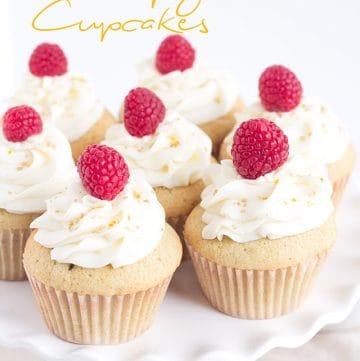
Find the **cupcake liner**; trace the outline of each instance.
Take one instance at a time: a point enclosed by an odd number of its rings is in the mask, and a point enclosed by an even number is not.
[[[0,230],[0,280],[11,281],[20,281],[26,279],[26,275],[23,266],[22,258],[26,242],[30,235],[31,231],[28,227],[27,229],[7,230]]]
[[[188,245],[189,252],[192,259],[197,276],[203,292],[210,303],[213,307],[222,312],[231,316],[247,319],[267,319],[277,317],[288,313],[298,308],[307,296],[316,277],[321,267],[328,255],[327,251],[293,267],[262,271],[254,270],[243,270],[219,265],[205,258]]]
[[[332,182],[333,191],[332,198],[334,205],[337,206],[339,205],[341,199],[347,184],[350,177],[350,174],[348,174],[336,180],[337,181]]]
[[[184,240],[184,228],[185,222],[187,218],[187,214],[186,216],[172,217],[167,218],[167,221],[177,233],[181,241],[183,248],[183,252],[182,261],[186,261],[190,259],[190,256],[186,246],[186,244]]]
[[[69,292],[58,290],[48,286],[28,275],[30,283],[43,318],[49,330],[60,338],[73,343],[84,344],[114,344],[129,341],[146,331],[152,324],[170,282],[171,276],[156,286],[143,291],[122,295],[105,296],[97,295],[82,295],[75,292]]]

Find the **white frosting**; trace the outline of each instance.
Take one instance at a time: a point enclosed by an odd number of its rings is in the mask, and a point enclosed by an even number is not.
[[[237,120],[237,124],[224,141],[227,146],[228,154],[231,154],[231,148],[234,134],[239,125],[243,122],[252,118],[264,118],[274,122],[281,128],[288,137],[290,146],[290,155],[301,155],[309,159],[317,158],[319,162],[326,164],[332,163],[340,159],[344,154],[349,144],[349,136],[342,123],[328,106],[321,104],[317,99],[305,98],[295,109],[289,112],[267,112],[260,103],[255,103],[236,115]]]
[[[87,132],[100,118],[104,112],[104,108],[97,98],[94,88],[90,85],[86,78],[82,76],[67,73],[61,76],[49,77],[51,76],[37,77],[31,74],[27,75],[23,84],[11,100],[11,105],[20,105],[25,104],[34,107],[40,114],[44,122],[51,122],[64,133],[67,139],[71,142],[77,140]]]
[[[8,142],[1,131],[0,134],[0,163],[1,167],[0,176],[0,208],[12,213],[24,213],[41,212],[45,210],[45,200],[63,190],[71,180],[76,172],[69,143],[61,132],[57,129],[51,126],[44,126],[43,133],[29,137],[25,142]]]
[[[86,268],[99,268],[111,264],[114,268],[134,263],[151,253],[157,246],[162,237],[165,226],[165,214],[151,186],[140,178],[131,176],[128,183],[122,192],[112,201],[100,200],[88,194],[83,187],[81,182],[78,178],[67,190],[47,201],[47,209],[44,214],[32,222],[31,227],[38,229],[34,239],[45,247],[51,249],[51,258],[57,262],[73,264]]]
[[[140,86],[146,87],[154,91],[164,102],[166,108],[176,110],[187,119],[196,124],[202,124],[218,118],[228,113],[235,104],[238,92],[237,87],[235,83],[228,74],[208,68],[202,64],[196,63],[190,68],[184,71],[174,71],[167,74],[162,74],[158,72],[154,65],[154,60],[152,59],[145,62],[139,66],[139,78]]]
[[[203,192],[201,206],[204,210],[203,221],[206,225],[201,233],[204,239],[222,239],[224,235],[236,242],[242,243],[263,238],[273,239],[302,233],[320,226],[326,221],[333,211],[333,205],[331,199],[332,190],[325,165],[311,164],[305,164],[302,158],[293,158],[278,169],[254,180],[244,179],[236,172],[231,160],[225,160],[218,164],[209,165],[205,179],[208,185]]]
[[[130,168],[142,172],[146,180],[154,187],[163,186],[168,188],[172,188],[180,186],[186,186],[200,179],[205,168],[210,164],[211,158],[211,141],[207,135],[195,125],[189,122],[174,111],[168,111],[162,123],[160,123],[155,133],[141,138],[135,137],[130,135],[123,124],[117,124],[108,129],[105,140],[103,143],[118,150],[126,160],[127,163]]]

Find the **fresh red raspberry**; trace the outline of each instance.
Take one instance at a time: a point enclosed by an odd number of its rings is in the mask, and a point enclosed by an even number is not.
[[[142,137],[147,135],[154,134],[158,126],[163,120],[165,116],[166,110],[164,105],[160,98],[153,92],[146,88],[137,87],[129,92],[125,99],[124,110],[124,124],[130,135],[137,137]]]
[[[129,178],[129,172],[128,167],[123,157],[114,149],[105,145],[95,144],[97,145],[91,145],[86,148],[78,160],[77,168],[84,187],[92,196],[104,200],[112,200],[123,190],[127,183]]]
[[[287,112],[297,107],[301,100],[303,91],[301,83],[293,72],[289,69],[281,65],[274,65],[265,69],[259,80],[259,93],[262,104],[268,111],[283,112]]]
[[[65,74],[67,71],[67,59],[62,49],[58,45],[54,44],[46,43],[42,43],[34,49],[29,61],[29,69],[32,74],[39,77],[48,76],[59,76]]]
[[[7,110],[3,117],[3,132],[5,137],[8,141],[15,142],[22,142],[28,139],[30,136],[41,133],[43,128],[43,124],[40,116],[34,109],[30,107],[25,105],[13,107]]]
[[[162,74],[166,74],[171,72],[177,70],[183,71],[192,67],[195,59],[195,51],[191,44],[183,37],[180,35],[170,35],[162,41],[158,49],[156,56],[156,67],[158,71]]]
[[[279,167],[287,160],[289,152],[288,138],[276,124],[263,118],[251,119],[242,123],[236,131],[233,139],[233,143],[231,152],[234,166],[242,177],[249,179],[255,179],[263,175],[275,170]]]

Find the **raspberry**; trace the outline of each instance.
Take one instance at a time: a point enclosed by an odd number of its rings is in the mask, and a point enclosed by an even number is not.
[[[150,90],[145,88],[135,88],[129,92],[125,99],[124,110],[124,124],[128,132],[133,136],[140,138],[147,135],[154,134],[158,126],[164,119],[166,110],[164,104],[156,94]]]
[[[65,74],[67,71],[67,59],[62,49],[58,45],[54,44],[47,43],[43,43],[36,47],[31,56],[29,62],[29,66],[30,72],[34,75],[39,77],[48,76],[59,76]]]
[[[19,106],[13,107],[7,110],[3,117],[3,132],[5,137],[8,141],[15,142],[22,142],[26,140],[31,136],[42,132],[43,124],[40,115],[31,107],[24,105]]]
[[[276,124],[263,118],[251,119],[242,123],[236,131],[233,139],[233,143],[231,152],[234,166],[242,177],[249,179],[255,179],[278,168],[287,160],[289,152],[288,138]]]
[[[158,71],[162,74],[166,74],[171,72],[177,70],[183,71],[192,67],[195,59],[195,51],[191,44],[183,37],[179,35],[171,35],[164,39],[160,45],[157,52],[156,57],[156,67]]]
[[[78,171],[84,187],[91,195],[99,199],[111,201],[122,191],[128,182],[129,174],[128,167],[123,157],[113,148],[103,145],[91,145],[86,148],[80,157],[77,165]]]
[[[303,91],[301,83],[293,72],[289,69],[281,65],[274,65],[265,69],[259,80],[259,93],[262,103],[266,110],[280,112],[287,112],[292,110],[300,103]]]

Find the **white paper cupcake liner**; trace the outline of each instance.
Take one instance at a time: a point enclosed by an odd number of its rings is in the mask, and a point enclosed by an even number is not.
[[[310,259],[305,263],[301,263],[294,267],[263,271],[253,270],[243,270],[219,265],[205,258],[188,245],[189,252],[192,259],[197,276],[204,294],[212,306],[218,310],[231,316],[247,319],[267,319],[277,317],[291,312],[299,307],[308,294],[318,273],[329,252],[325,252]]]
[[[123,295],[104,296],[98,295],[83,295],[73,292],[67,292],[49,287],[28,275],[29,280],[43,318],[49,330],[60,338],[73,343],[84,344],[115,344],[128,341],[143,333],[151,326],[168,287],[171,277],[169,277],[156,286],[140,292]]]
[[[347,175],[343,177],[334,182],[332,182],[333,191],[332,198],[334,205],[337,206],[339,205],[341,199],[347,184],[350,177],[350,175]]]
[[[190,260],[190,256],[187,249],[184,239],[184,228],[185,222],[187,218],[187,214],[186,216],[173,217],[169,217],[168,216],[167,221],[177,233],[179,237],[183,247],[183,252],[182,261]]]
[[[0,230],[0,280],[11,281],[20,281],[26,279],[26,275],[23,266],[23,254],[26,242],[30,235],[31,231],[30,229],[20,229],[16,230]]]

